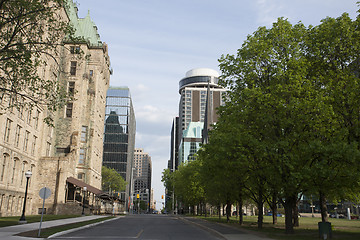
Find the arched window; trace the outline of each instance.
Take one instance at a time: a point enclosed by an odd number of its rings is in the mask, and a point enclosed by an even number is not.
[[[21,173],[20,177],[21,181],[20,186],[23,186],[25,181],[24,182],[25,178],[25,174],[27,162],[25,161],[23,161],[22,164],[21,169]]]
[[[10,156],[7,154],[3,154],[3,157],[1,165],[1,170],[0,181],[3,181],[4,180],[4,176],[6,172],[5,169],[6,171],[6,165],[8,161]]]
[[[14,184],[16,175],[16,171],[17,165],[19,161],[19,160],[18,158],[14,158],[12,170],[11,183],[12,184]]]

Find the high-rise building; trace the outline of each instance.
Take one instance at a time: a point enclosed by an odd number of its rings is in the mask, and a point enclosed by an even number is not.
[[[97,28],[88,14],[85,18],[79,18],[77,14],[77,5],[71,0],[66,0],[60,16],[74,26],[76,41],[59,39],[58,47],[61,48],[55,60],[53,58],[44,56],[44,60],[47,64],[39,67],[39,75],[47,79],[59,82],[74,98],[66,103],[65,107],[52,114],[42,105],[37,105],[32,108],[16,110],[0,115],[0,122],[4,124],[0,131],[0,151],[1,155],[0,164],[0,211],[2,216],[20,215],[24,198],[26,179],[24,175],[29,170],[33,173],[30,179],[26,204],[26,214],[38,214],[38,209],[42,207],[42,202],[38,195],[40,189],[44,187],[50,188],[52,193],[45,204],[46,212],[52,214],[80,214],[82,209],[80,204],[85,196],[85,204],[90,207],[86,208],[87,212],[98,210],[100,205],[101,184],[102,148],[105,112],[105,99],[111,74],[107,45],[101,41]],[[48,126],[43,121],[50,114],[54,120],[54,126]],[[9,104],[5,98],[0,104]]]
[[[171,138],[170,155],[170,159],[168,162],[168,167],[172,172],[176,171],[179,164],[178,163],[178,151],[179,145],[178,141],[179,139],[177,136],[179,125],[179,117],[175,117],[174,119],[173,117],[173,122],[171,132]]]
[[[208,88],[210,92],[209,97],[209,109],[207,118],[209,122],[214,123],[217,121],[217,117],[216,110],[222,103],[222,95],[225,91],[225,89],[218,85],[218,78],[219,74],[214,70],[206,68],[197,68],[199,69],[194,69],[187,72],[185,78],[181,79],[179,83],[179,94],[181,95],[179,105],[179,122],[180,126],[179,129],[180,131],[185,130],[188,126],[190,122],[204,122],[205,118],[206,105],[207,101],[207,96]]]
[[[179,118],[177,131],[178,155],[178,160],[177,165],[192,159],[193,153],[196,153],[203,138],[202,134],[204,127],[204,122],[206,122],[205,130],[218,119],[217,112],[217,108],[223,104],[222,96],[226,90],[218,85],[218,78],[219,74],[214,70],[206,68],[199,68],[187,71],[185,78],[181,79],[179,83],[179,92],[181,96],[179,104]],[[171,156],[176,155],[176,147],[174,151]]]
[[[150,197],[151,191],[150,193],[151,188],[152,166],[151,156],[140,148],[136,148],[134,151],[134,194],[139,194],[141,200],[147,202],[149,207],[150,205]]]
[[[125,191],[121,193],[121,199],[127,202],[126,206],[129,206],[129,196],[131,196],[133,181],[132,171],[133,167],[136,126],[135,116],[129,88],[125,87],[114,88],[110,86],[106,96],[106,103],[105,124],[103,152],[103,165],[116,170],[124,179],[128,183]]]

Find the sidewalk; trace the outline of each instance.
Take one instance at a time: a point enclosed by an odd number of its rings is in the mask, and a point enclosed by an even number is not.
[[[225,224],[210,222],[201,219],[189,217],[181,217],[182,220],[189,222],[198,226],[206,230],[211,232],[219,237],[220,237],[226,240],[273,240],[270,238],[265,237],[260,234],[254,233],[244,229],[240,229],[236,227],[230,226]]]
[[[0,239],[3,240],[28,240],[35,239],[39,240],[41,238],[32,238],[17,236],[13,236],[19,233],[35,230],[38,230],[39,228],[40,223],[38,221],[37,223],[33,223],[14,225],[15,226],[4,227],[0,228]],[[74,218],[70,218],[58,220],[48,221],[42,223],[41,229],[57,226],[62,225],[80,222],[96,219],[101,218],[107,217],[108,216],[100,215],[94,215],[90,216],[86,216]]]

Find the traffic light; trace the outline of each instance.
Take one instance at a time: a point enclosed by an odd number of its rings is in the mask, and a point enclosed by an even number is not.
[[[164,199],[164,195],[163,196],[162,194],[161,199]]]
[[[141,198],[140,197],[138,193],[137,195],[137,199]]]

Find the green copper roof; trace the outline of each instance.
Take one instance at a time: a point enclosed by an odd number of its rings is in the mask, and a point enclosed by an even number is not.
[[[66,0],[66,8],[65,8],[68,16],[70,20],[70,24],[74,27],[75,31],[74,37],[79,38],[87,42],[90,46],[95,47],[101,47],[104,45],[103,44],[97,31],[97,27],[90,17],[90,12],[88,12],[87,16],[84,18],[79,18],[78,15],[78,9],[76,3],[73,2],[73,0]]]

